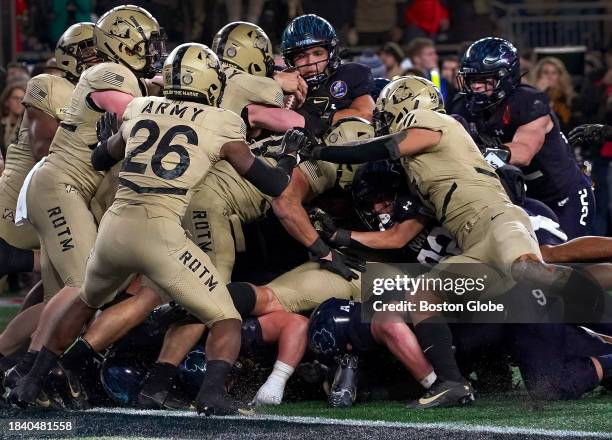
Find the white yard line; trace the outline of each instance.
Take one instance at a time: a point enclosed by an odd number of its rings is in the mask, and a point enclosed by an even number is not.
[[[252,416],[228,416],[221,419],[245,420],[249,419],[304,424],[315,424],[338,425],[373,427],[432,429],[478,433],[483,433],[537,435],[543,435],[561,437],[585,437],[612,438],[612,433],[582,431],[556,430],[533,428],[506,427],[482,425],[470,425],[459,423],[424,423],[406,422],[374,421],[358,419],[340,419],[317,417],[283,416],[275,415],[259,414]],[[114,413],[128,415],[165,416],[172,417],[204,417],[190,411],[158,411],[123,408],[96,408],[85,411],[96,413]]]

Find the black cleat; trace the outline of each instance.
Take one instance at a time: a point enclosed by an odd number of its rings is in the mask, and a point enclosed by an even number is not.
[[[424,409],[436,407],[450,407],[466,405],[471,403],[474,399],[474,391],[468,381],[463,382],[445,381],[438,378],[434,383],[421,398],[408,404],[407,407],[411,409]]]
[[[57,365],[50,373],[47,380],[49,391],[60,398],[64,407],[74,410],[80,410],[87,409],[91,406],[88,401],[87,395],[76,373]]]
[[[43,385],[41,381],[34,380],[30,377],[26,375],[19,382],[10,392],[7,398],[8,402],[23,409],[34,407],[50,408],[52,406],[51,401],[47,393],[43,392]]]
[[[154,393],[149,393],[144,389],[139,392],[136,398],[134,403],[135,407],[142,409],[152,409],[154,410],[165,409],[165,402],[168,396],[168,390],[164,390],[158,391]]]
[[[207,416],[213,415],[217,416],[240,415],[254,415],[255,413],[254,409],[247,405],[234,400],[225,393],[221,394],[213,393],[203,395],[202,390],[199,391],[196,401],[196,410],[198,414],[203,414]]]
[[[357,389],[357,379],[358,359],[357,355],[345,354],[341,360],[337,369],[331,388],[328,400],[328,406],[338,408],[348,408],[352,406],[356,399]]]
[[[17,385],[23,376],[19,372],[15,365],[7,371],[4,376],[2,384],[3,388],[3,395],[4,399],[8,399],[9,394]]]

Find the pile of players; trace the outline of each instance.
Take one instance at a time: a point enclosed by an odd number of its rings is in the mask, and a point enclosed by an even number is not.
[[[128,405],[143,408],[192,408],[209,415],[250,414],[256,405],[281,404],[289,377],[301,398],[319,398],[320,383],[325,383],[330,405],[340,407],[370,398],[411,398],[410,408],[464,405],[474,400],[473,373],[478,392],[508,389],[508,359],[518,365],[533,398],[576,398],[612,378],[611,326],[605,323],[605,289],[610,287],[611,239],[587,236],[595,209],[590,181],[577,164],[543,93],[520,83],[519,54],[508,41],[487,37],[472,44],[463,57],[460,73],[462,93],[447,116],[441,94],[427,79],[411,76],[375,81],[366,67],[341,60],[335,29],[315,14],[297,17],[284,28],[281,49],[286,69],[275,69],[271,43],[262,28],[238,21],[220,29],[210,47],[195,43],[182,44],[166,55],[164,33],[153,16],[138,6],[121,6],[108,11],[95,23],[79,23],[67,29],[58,43],[55,57],[66,76],[38,75],[29,81],[24,104],[27,108],[17,143],[9,147],[1,185],[0,256],[2,272],[41,271],[43,282],[29,293],[22,310],[0,337],[5,403],[21,407],[86,408],[93,405]],[[371,301],[360,288],[367,262],[422,263],[430,276],[487,276],[491,283],[488,296],[510,295],[535,323],[561,301],[561,323],[536,324],[496,323],[449,324],[443,314],[431,311],[371,313]],[[576,145],[595,145],[610,137],[609,127],[594,125],[577,128],[569,139]],[[424,289],[411,298],[440,304],[451,299]],[[457,263],[468,263],[476,272],[455,274]],[[388,301],[405,300],[404,292],[391,292]],[[556,264],[589,261],[585,267]],[[525,282],[542,288],[519,289]]]

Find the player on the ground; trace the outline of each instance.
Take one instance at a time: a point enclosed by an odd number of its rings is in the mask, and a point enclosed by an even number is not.
[[[452,112],[463,116],[469,123],[473,123],[477,131],[498,139],[511,154],[510,163],[520,167],[526,175],[528,196],[546,203],[560,219],[561,226],[570,238],[589,235],[594,216],[595,206],[591,180],[582,173],[560,129],[557,117],[550,108],[546,93],[520,83],[521,76],[518,53],[512,44],[503,39],[487,37],[472,44],[464,54],[458,76],[462,86],[461,95],[452,105]]]
[[[215,54],[204,45],[192,43],[178,46],[164,63],[164,98],[137,98],[129,104],[123,116],[125,123],[119,131],[107,140],[102,140],[92,155],[92,163],[96,169],[107,169],[125,156],[125,161],[119,175],[119,188],[113,205],[103,218],[93,254],[88,263],[86,280],[78,298],[65,313],[71,320],[61,320],[54,338],[41,351],[32,369],[11,394],[12,400],[22,405],[33,404],[41,389],[41,378],[57,360],[57,356],[79,333],[82,325],[98,308],[112,299],[115,291],[131,273],[141,273],[149,278],[177,302],[210,328],[206,349],[209,359],[206,375],[197,399],[197,410],[209,414],[233,414],[245,409],[225,395],[224,380],[237,356],[240,344],[240,314],[236,311],[230,294],[206,254],[187,238],[180,222],[188,204],[191,190],[215,162],[225,159],[263,191],[274,196],[280,194],[288,183],[290,171],[297,161],[289,149],[279,160],[279,166],[274,168],[252,155],[244,138],[247,129],[235,113],[217,108],[222,98],[225,85],[225,76]],[[108,133],[113,127],[112,117],[107,113],[100,132]],[[158,251],[152,251],[148,236],[159,237]],[[282,146],[296,145],[288,137]]]

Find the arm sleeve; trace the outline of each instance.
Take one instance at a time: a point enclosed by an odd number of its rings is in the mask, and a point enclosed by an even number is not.
[[[312,154],[314,159],[335,163],[348,164],[356,164],[379,160],[390,159],[395,160],[400,157],[399,149],[399,145],[406,135],[405,131],[394,134],[380,137],[378,137],[357,143],[346,144],[343,146],[320,146],[313,149]]]

